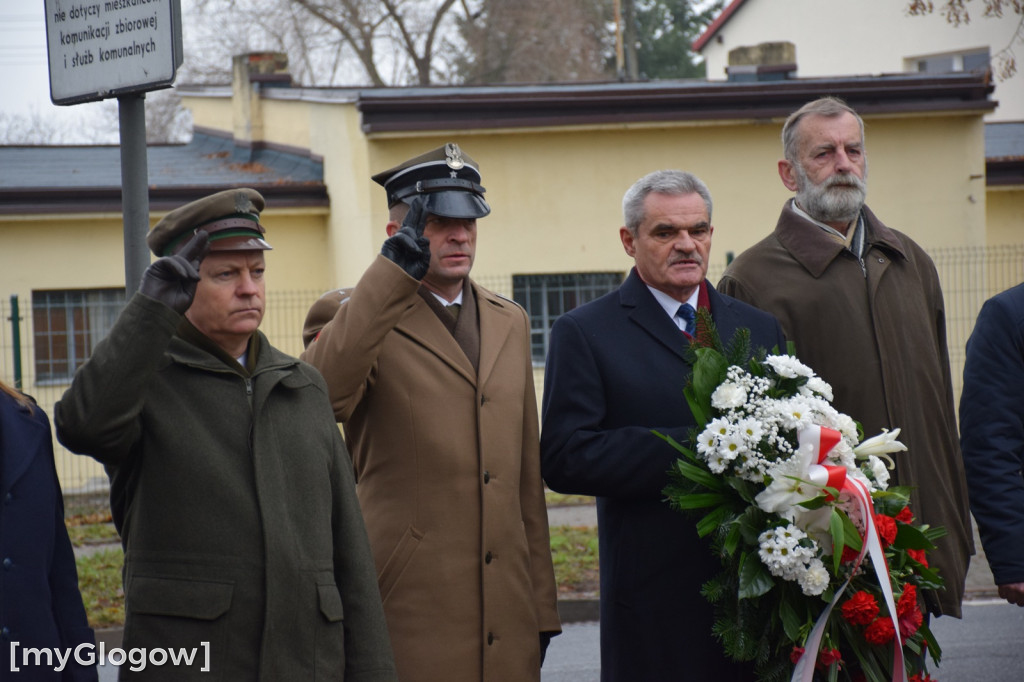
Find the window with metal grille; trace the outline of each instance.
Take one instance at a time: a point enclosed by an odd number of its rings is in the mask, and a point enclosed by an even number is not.
[[[558,316],[616,289],[624,279],[624,272],[597,272],[593,273],[567,273],[532,275],[513,275],[513,299],[525,308],[530,318],[531,330],[531,353],[534,364],[543,364],[546,357],[551,326]]]
[[[96,343],[107,334],[124,306],[125,289],[112,289],[37,291],[32,292],[33,332],[36,378],[37,383],[67,382],[90,355]]]

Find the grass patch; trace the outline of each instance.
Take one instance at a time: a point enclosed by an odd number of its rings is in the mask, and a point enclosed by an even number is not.
[[[90,625],[94,628],[108,628],[122,625],[124,621],[124,597],[121,572],[123,561],[123,554],[120,548],[96,551],[88,556],[77,557],[77,564],[80,589]]]
[[[120,542],[119,535],[114,527],[106,496],[93,494],[91,495],[73,495],[65,498],[65,522],[72,545],[78,547],[88,545]]]
[[[591,505],[595,504],[595,498],[591,496],[568,494],[564,494],[546,490],[545,493],[545,499],[548,507],[580,506]]]
[[[68,527],[68,532],[72,545],[76,547],[99,544],[115,544],[120,542],[120,538],[115,528],[113,523],[100,523],[96,524],[87,524]]]
[[[597,528],[563,526],[550,527],[550,541],[556,581],[560,596],[568,596],[589,597],[596,596],[599,590],[598,553]]]

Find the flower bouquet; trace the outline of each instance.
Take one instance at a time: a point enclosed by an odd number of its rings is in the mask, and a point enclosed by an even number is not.
[[[792,355],[751,355],[748,330],[740,330],[727,349],[721,344],[710,317],[701,312],[701,333],[691,347],[695,370],[684,392],[698,426],[691,435],[692,448],[657,433],[681,453],[665,492],[673,508],[699,513],[698,534],[711,537],[712,548],[722,561],[722,571],[702,587],[702,594],[715,605],[714,631],[731,659],[752,662],[759,680],[850,680],[926,682],[926,651],[937,665],[941,652],[921,613],[918,590],[941,588],[941,578],[928,565],[926,553],[945,530],[915,523],[907,488],[888,488],[890,453],[907,449],[897,440],[899,428],[865,440],[859,423],[831,407],[832,388]]]

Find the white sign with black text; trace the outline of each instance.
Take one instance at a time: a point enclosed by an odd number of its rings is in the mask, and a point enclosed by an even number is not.
[[[63,105],[104,99],[126,93],[152,90],[170,86],[182,61],[180,15],[180,0],[45,0],[51,99],[55,104]]]

